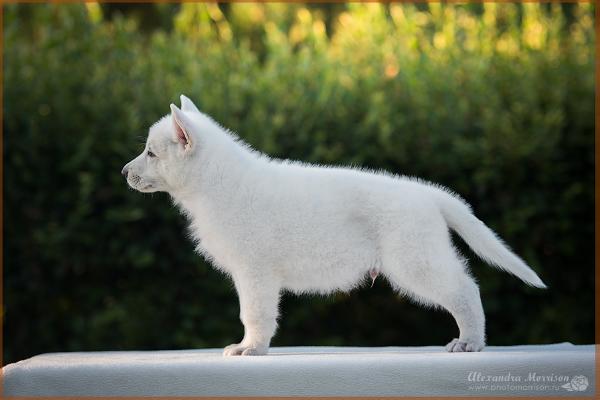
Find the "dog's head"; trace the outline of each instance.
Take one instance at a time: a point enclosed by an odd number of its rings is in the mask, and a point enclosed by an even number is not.
[[[189,175],[189,171],[193,171],[192,165],[197,157],[198,135],[195,128],[194,115],[200,113],[192,101],[181,95],[181,110],[171,103],[171,114],[162,118],[150,128],[147,140],[143,152],[124,166],[122,172],[131,188],[146,193],[161,191],[173,194],[185,186],[186,179]]]

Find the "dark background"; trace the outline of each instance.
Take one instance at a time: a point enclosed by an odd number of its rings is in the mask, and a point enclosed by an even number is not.
[[[524,258],[549,286],[548,290],[531,289],[513,277],[484,265],[457,239],[458,244],[472,261],[472,270],[481,285],[489,345],[565,342],[593,343],[594,63],[594,10],[591,4],[378,5],[226,4],[90,5],[4,5],[4,363],[51,351],[220,347],[241,339],[237,300],[232,284],[195,254],[185,231],[186,223],[165,194],[145,195],[129,190],[118,171],[140,151],[149,126],[184,92],[203,110],[260,150],[276,156],[326,164],[357,165],[417,176],[448,186],[470,201],[478,215]],[[377,281],[374,287],[326,297],[284,295],[281,320],[273,345],[443,345],[456,335],[455,323],[447,313],[420,308],[395,294],[385,281]]]

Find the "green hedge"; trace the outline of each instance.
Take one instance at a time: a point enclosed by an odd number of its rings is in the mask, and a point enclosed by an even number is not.
[[[204,110],[259,149],[273,155],[327,164],[358,165],[426,178],[456,190],[472,204],[478,216],[498,232],[539,273],[550,289],[534,291],[512,277],[485,266],[465,249],[481,287],[490,344],[593,342],[594,66],[594,9],[588,4],[564,6],[555,5],[349,5],[330,13],[296,4],[232,4],[228,6],[184,4],[169,29],[143,34],[132,20],[121,16],[107,21],[97,5],[5,5],[4,28],[4,324],[4,363],[46,351],[220,347],[242,337],[233,285],[196,255],[185,233],[185,222],[163,194],[147,196],[129,190],[118,172],[140,149],[150,124],[169,111],[168,105],[184,92]],[[374,288],[326,298],[285,296],[282,306],[283,316],[274,345],[412,345],[445,344],[457,331],[449,314],[422,309],[399,297],[381,281]]]

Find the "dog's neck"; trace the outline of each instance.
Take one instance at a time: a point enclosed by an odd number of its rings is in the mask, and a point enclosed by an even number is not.
[[[215,208],[226,209],[228,204],[233,204],[236,195],[244,186],[243,182],[248,173],[258,167],[261,158],[259,154],[250,148],[236,137],[228,133],[214,122],[210,125],[205,125],[204,138],[198,145],[205,147],[198,149],[201,153],[196,161],[184,187],[171,193],[174,202],[182,208],[185,213],[195,219],[203,217]]]

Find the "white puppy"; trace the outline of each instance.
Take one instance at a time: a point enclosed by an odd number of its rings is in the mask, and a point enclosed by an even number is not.
[[[467,271],[465,260],[458,255],[451,242],[449,227],[457,232],[475,252],[487,262],[515,275],[528,284],[540,288],[546,287],[538,276],[483,223],[473,215],[468,205],[449,190],[429,183],[405,177],[350,168],[316,166],[292,161],[273,159],[254,150],[199,111],[187,97],[181,96],[182,110],[171,104],[171,114],[164,117],[151,127],[144,151],[124,167],[122,171],[131,187],[142,192],[167,191],[191,221],[191,230],[199,251],[232,278],[239,296],[241,320],[245,329],[243,341],[225,348],[224,355],[266,355],[277,325],[279,299],[281,291],[328,293],[335,291],[348,291],[364,282],[368,276],[384,275],[397,290],[424,304],[440,306],[453,314],[461,334],[446,346],[450,352],[479,351],[485,346],[484,317],[478,287]]]

